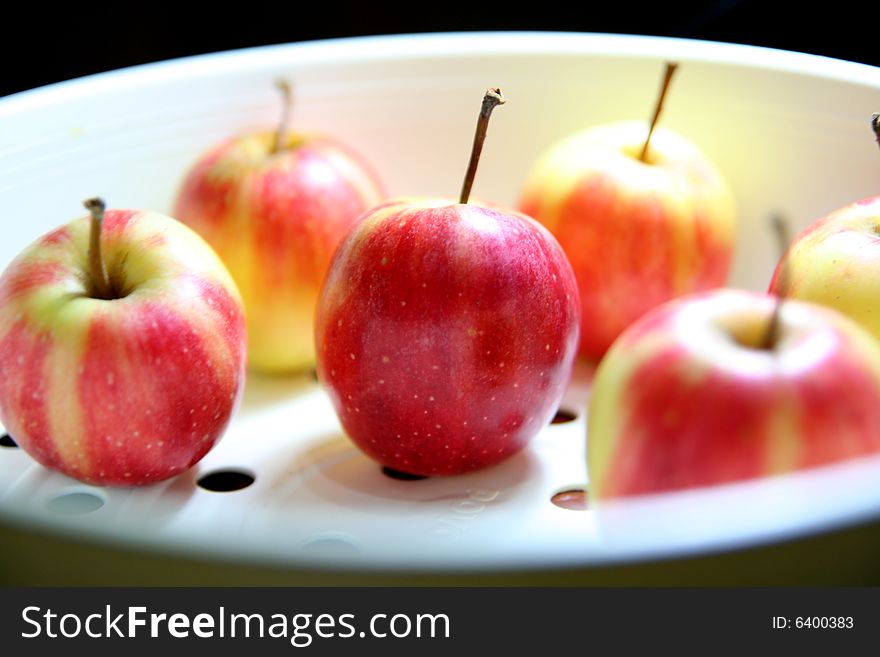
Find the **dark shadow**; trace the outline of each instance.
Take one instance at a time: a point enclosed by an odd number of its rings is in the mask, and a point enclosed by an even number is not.
[[[212,492],[223,493],[233,492],[242,490],[252,485],[255,481],[254,475],[239,468],[224,468],[226,469],[215,470],[200,476],[197,481],[199,488]]]
[[[577,413],[573,411],[562,408],[559,408],[550,423],[554,425],[572,422],[577,419]]]

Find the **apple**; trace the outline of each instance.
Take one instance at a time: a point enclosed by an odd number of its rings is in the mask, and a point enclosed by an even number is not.
[[[875,338],[880,339],[880,196],[873,196],[845,206],[812,223],[798,235],[780,259],[770,282],[769,292],[787,297],[809,301],[835,308],[852,318],[870,332]],[[880,143],[880,115],[874,113],[870,123]]]
[[[591,394],[588,419],[588,461],[591,497],[602,499],[686,489],[789,472],[880,452],[880,345],[859,325],[835,310],[805,302],[787,300],[782,303],[770,295],[740,290],[719,289],[674,300],[654,309],[630,326],[616,341],[598,367]]]
[[[807,226],[790,245],[777,264],[769,286],[770,293],[829,306],[845,314],[860,324],[876,338],[880,339],[880,279],[880,196],[874,196],[852,203],[833,212]],[[871,116],[871,128],[880,144],[880,113]]]
[[[582,312],[580,355],[595,361],[601,358],[616,337],[646,311],[677,296],[724,285],[729,273],[734,243],[735,215],[731,192],[717,169],[693,143],[670,130],[655,127],[674,66],[670,66],[650,127],[635,120],[600,125],[570,136],[550,147],[529,170],[518,208],[547,226],[561,244],[572,264],[580,291]]]
[[[208,452],[223,433],[242,395],[246,358],[246,338],[243,306],[232,278],[209,246],[189,228],[166,216],[146,211],[105,209],[100,199],[87,202],[92,216],[77,219],[43,236],[20,253],[0,275],[0,420],[21,448],[43,465],[87,483],[103,485],[135,485],[160,481],[190,468]]]
[[[880,340],[880,197],[871,197],[839,209],[812,224],[799,234],[777,265],[769,286],[771,293],[833,307],[852,318]]]
[[[286,130],[290,88],[280,85],[285,92],[285,110],[279,130],[241,134],[210,149],[193,165],[182,183],[172,214],[202,235],[228,267],[244,298],[249,339],[249,365],[256,370],[279,373],[306,370],[314,366],[313,324],[318,292],[336,246],[360,214],[384,198],[381,183],[361,157],[331,137],[296,133]]]
[[[346,433],[365,454],[393,471],[422,476],[460,474],[494,465],[520,450],[553,417],[570,377],[577,346],[579,318],[578,292],[571,268],[557,242],[543,226],[518,212],[467,202],[491,110],[503,101],[499,90],[489,90],[484,98],[470,163],[459,202],[442,198],[403,198],[388,201],[365,214],[340,246],[332,262],[319,302],[316,323],[317,371]]]

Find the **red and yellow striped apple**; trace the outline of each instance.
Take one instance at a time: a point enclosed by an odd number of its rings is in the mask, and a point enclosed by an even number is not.
[[[40,464],[92,484],[129,485],[151,483],[179,474],[199,461],[221,437],[240,399],[244,380],[246,340],[243,306],[231,277],[209,246],[191,230],[164,215],[133,210],[108,210],[101,221],[102,204],[93,203],[93,217],[74,220],[37,240],[11,262],[0,278],[0,419],[18,444]]]
[[[685,489],[795,471],[880,451],[880,346],[865,330],[839,312],[814,304],[787,300],[780,305],[775,340],[767,337],[777,298],[754,292],[724,289],[693,295],[664,304],[642,317],[617,339],[597,370],[590,402],[588,422],[588,460],[591,495],[601,499]]]
[[[833,307],[852,318],[880,341],[880,197],[871,197],[844,207],[813,223],[798,235],[777,265],[769,287],[771,293]]]
[[[626,327],[648,310],[677,296],[724,285],[728,276],[734,244],[734,208],[731,193],[716,167],[692,142],[669,130],[654,127],[665,92],[665,84],[651,126],[635,120],[597,126],[566,138],[549,148],[535,163],[527,176],[518,208],[547,226],[565,250],[577,278],[582,303],[581,355],[592,360],[599,360],[614,340]]]
[[[459,202],[443,198],[394,199],[365,214],[335,254],[319,301],[316,328],[318,374],[350,439],[368,456],[394,470],[416,475],[453,475],[491,466],[519,451],[552,418],[568,382],[577,347],[578,295],[573,273],[557,241],[537,222],[516,212],[466,203],[489,113],[501,99],[496,89],[485,97],[468,175]]]
[[[173,215],[203,236],[224,261],[238,286],[245,304],[249,340],[249,366],[265,372],[300,371],[314,366],[314,312],[320,287],[335,248],[360,214],[383,199],[382,185],[366,163],[353,151],[330,137],[289,132],[282,128],[276,131],[243,134],[217,145],[199,159],[187,175],[178,194]]]
[[[519,206],[523,212],[541,221],[556,236],[572,264],[580,288],[582,308],[581,355],[599,360],[616,337],[630,324],[648,310],[674,297],[723,285],[728,277],[734,242],[734,214],[731,194],[716,168],[693,144],[669,130],[657,129],[652,138],[651,158],[647,163],[638,160],[638,151],[646,136],[647,127],[638,121],[596,127],[571,137],[552,147],[531,169]]]

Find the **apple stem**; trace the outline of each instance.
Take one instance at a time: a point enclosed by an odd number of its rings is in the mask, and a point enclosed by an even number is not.
[[[282,93],[282,107],[281,116],[278,129],[275,136],[275,141],[271,153],[276,153],[280,152],[286,148],[287,136],[289,129],[290,113],[293,93],[291,85],[285,80],[281,79],[276,81],[276,88]]]
[[[105,266],[101,248],[101,236],[103,220],[106,206],[101,198],[96,197],[85,200],[83,204],[90,213],[91,217],[90,230],[90,239],[88,255],[91,276],[96,296],[102,299],[112,299],[112,290]]]
[[[776,346],[778,339],[781,309],[784,301],[784,294],[778,291],[774,306],[762,346],[763,349],[770,350]],[[777,241],[777,245],[780,256],[780,261],[784,256],[790,243],[789,230],[788,223],[782,215],[777,214],[772,217],[771,222]]]
[[[470,159],[458,202],[464,204],[468,202],[486,135],[491,114],[495,107],[506,102],[499,88],[489,88],[484,96],[476,128]]]
[[[678,62],[666,62],[665,72],[659,95],[657,99],[653,115],[647,136],[643,146],[639,157],[640,161],[647,163],[647,159],[650,141],[659,119],[670,84],[673,76],[678,67]]]
[[[880,147],[880,113],[874,113],[871,118],[871,126],[875,136],[875,139]]]

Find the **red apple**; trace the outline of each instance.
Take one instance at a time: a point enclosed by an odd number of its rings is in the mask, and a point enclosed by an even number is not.
[[[736,290],[716,290],[672,301],[648,313],[621,335],[601,363],[595,376],[588,416],[588,458],[591,496],[605,499],[639,494],[678,490],[795,471],[880,451],[880,347],[867,332],[842,314],[815,304],[787,300],[779,306],[775,333],[768,334],[777,300],[770,295]]]
[[[255,369],[271,372],[299,371],[314,366],[314,311],[320,287],[334,250],[359,214],[383,199],[382,187],[366,163],[346,146],[326,136],[298,134],[287,131],[283,126],[276,132],[269,131],[238,136],[216,146],[198,160],[184,179],[172,214],[202,235],[221,257],[237,283],[245,303],[249,340],[249,365]]]
[[[316,325],[318,374],[349,437],[371,458],[392,469],[416,475],[452,475],[490,466],[516,453],[552,418],[571,374],[578,333],[578,295],[573,274],[561,248],[546,229],[520,213],[466,203],[490,112],[501,100],[499,90],[490,90],[484,101],[469,170],[459,203],[445,199],[400,199],[387,202],[366,214],[337,250],[320,297]]]
[[[601,125],[571,136],[550,147],[530,169],[518,208],[547,226],[564,248],[578,280],[582,307],[580,355],[593,360],[599,360],[614,340],[626,327],[648,310],[677,296],[723,285],[728,277],[734,243],[734,210],[731,194],[717,169],[697,147],[675,132],[655,127],[666,85],[651,126],[635,121]]]
[[[154,213],[128,210],[109,210],[102,216],[104,205],[96,200],[90,204],[93,219],[80,218],[47,234],[24,250],[0,276],[0,419],[19,446],[44,466],[88,483],[126,485],[151,483],[176,475],[199,461],[223,434],[243,390],[245,358],[245,324],[240,298],[231,277],[209,246],[192,231],[171,218]]]

